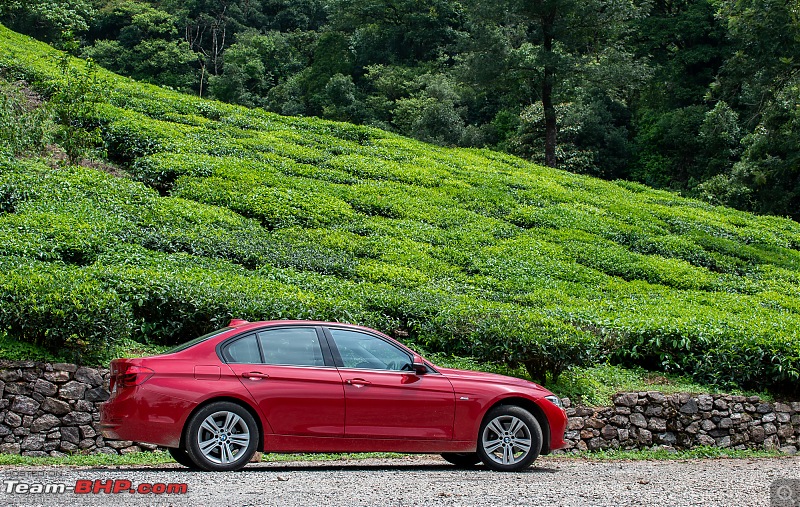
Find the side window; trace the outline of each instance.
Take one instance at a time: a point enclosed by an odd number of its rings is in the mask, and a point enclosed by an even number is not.
[[[223,351],[223,356],[227,362],[237,363],[254,364],[261,363],[261,356],[255,336],[251,334],[235,340],[226,345]]]
[[[407,369],[412,359],[406,352],[379,338],[368,334],[355,331],[336,329],[329,329],[343,362],[343,366],[347,368],[357,368],[387,370],[400,370]]]
[[[277,365],[310,366],[324,366],[323,354],[315,328],[285,328],[283,329],[271,329],[262,331],[258,333],[266,364]]]

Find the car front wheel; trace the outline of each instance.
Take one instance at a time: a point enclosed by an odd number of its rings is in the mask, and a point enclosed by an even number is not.
[[[478,455],[483,463],[492,470],[514,472],[527,468],[539,455],[542,445],[542,433],[540,425],[533,415],[521,407],[506,405],[501,405],[490,410],[481,426],[478,439]]]
[[[191,417],[186,426],[185,443],[186,451],[190,460],[203,470],[216,471],[238,470],[247,464],[255,452],[259,439],[258,427],[254,418],[247,409],[232,402],[221,401],[212,403],[202,408]]]

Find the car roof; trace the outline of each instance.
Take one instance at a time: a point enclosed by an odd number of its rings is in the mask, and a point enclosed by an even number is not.
[[[391,338],[386,334],[374,329],[364,326],[339,322],[308,320],[275,320],[251,322],[245,320],[233,319],[228,326],[238,331],[244,331],[266,327],[277,326],[323,326],[342,327],[356,330],[360,330],[372,333],[376,333],[387,338]]]

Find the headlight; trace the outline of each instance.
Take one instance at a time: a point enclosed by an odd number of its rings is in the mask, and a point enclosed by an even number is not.
[[[563,409],[564,407],[559,397],[554,395],[550,396],[545,396],[545,400],[546,399],[558,407]]]

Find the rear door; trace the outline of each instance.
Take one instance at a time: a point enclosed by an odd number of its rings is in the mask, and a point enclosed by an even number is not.
[[[345,408],[342,380],[336,368],[321,329],[315,326],[287,326],[266,328],[227,342],[220,349],[221,355],[254,399],[276,435],[313,436],[343,436]]]
[[[346,411],[345,424],[345,437],[451,440],[453,436],[455,397],[453,388],[448,379],[434,372],[418,375],[409,370],[413,358],[406,350],[379,336],[351,329],[328,327],[326,331],[331,342],[331,348],[344,385]]]

